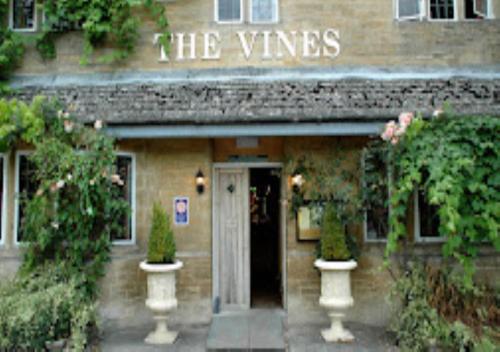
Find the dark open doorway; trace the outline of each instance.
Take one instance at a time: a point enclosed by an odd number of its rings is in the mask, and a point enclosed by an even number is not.
[[[280,190],[281,186],[280,177],[281,169],[268,168],[250,169],[250,226],[251,248],[251,308],[282,308],[280,253]]]

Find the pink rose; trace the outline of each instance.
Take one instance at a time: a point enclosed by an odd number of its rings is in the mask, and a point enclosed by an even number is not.
[[[411,123],[414,118],[414,114],[410,112],[404,112],[399,115],[399,122],[402,128],[403,126],[404,130],[406,130],[406,126],[407,128]]]
[[[64,187],[65,183],[65,181],[63,180],[59,180],[56,184],[57,189],[60,189]]]
[[[386,141],[389,141],[394,135],[396,131],[397,127],[395,121],[390,121],[390,122],[386,124],[385,129],[381,136],[382,139]]]
[[[391,144],[396,145],[399,141],[399,137],[396,136],[391,139]]]
[[[394,137],[401,137],[406,131],[406,127],[408,126],[403,126],[403,125],[399,127],[395,130]]]

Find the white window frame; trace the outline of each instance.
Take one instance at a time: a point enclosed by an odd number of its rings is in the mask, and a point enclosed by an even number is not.
[[[127,152],[115,152],[116,156],[123,156],[130,157],[132,163],[131,167],[132,171],[131,184],[131,210],[130,214],[131,218],[131,240],[121,240],[111,241],[112,245],[122,246],[123,245],[135,245],[136,241],[136,157],[135,153]],[[30,150],[21,150],[16,152],[15,169],[15,191],[14,214],[14,245],[19,246],[25,242],[18,241],[18,232],[19,230],[18,225],[20,209],[19,195],[20,159],[21,156],[29,156],[34,152]],[[6,179],[4,176],[4,184],[6,184]],[[2,227],[6,225],[4,220]],[[6,192],[4,192],[4,197],[5,199]]]
[[[1,213],[1,217],[2,225],[0,231],[1,231],[0,246],[4,245],[6,243],[7,229],[7,199],[8,183],[7,179],[8,175],[8,169],[9,153],[0,153],[0,157],[3,161],[3,171],[2,169],[3,177],[3,181],[2,185],[3,189],[2,202]]]
[[[112,245],[120,246],[135,245],[136,243],[136,154],[132,152],[119,151],[114,154],[118,157],[122,156],[131,158],[131,168],[132,172],[131,181],[131,205],[130,203],[131,210],[130,214],[131,220],[131,240],[111,240]]]
[[[244,21],[244,5],[243,0],[239,0],[240,2],[240,18],[239,20],[235,20],[223,21],[219,20],[219,0],[214,0],[214,19],[216,23],[221,24],[242,24]]]
[[[429,22],[454,22],[458,21],[458,13],[457,0],[453,0],[454,16],[453,18],[447,19],[435,19],[431,18],[431,9],[430,11],[431,5],[431,0],[424,0],[427,1],[427,13],[426,17]]]
[[[273,0],[275,4],[275,18],[274,18],[270,21],[254,21],[253,18],[253,4],[254,0],[248,0],[249,16],[249,23],[254,24],[275,24],[279,22],[279,0]]]
[[[34,1],[34,13],[33,24],[33,28],[14,28],[14,1],[16,0],[9,0],[9,29],[15,32],[20,32],[31,33],[36,32],[38,27],[37,0]]]
[[[14,213],[14,224],[13,228],[14,240],[14,246],[20,246],[26,243],[18,240],[18,233],[19,229],[18,226],[20,205],[19,198],[19,193],[20,169],[19,171],[20,165],[20,156],[27,156],[31,155],[34,151],[30,150],[20,150],[16,152],[15,161],[15,190]]]
[[[407,21],[418,20],[422,21],[425,17],[425,10],[426,6],[425,4],[427,0],[419,0],[419,9],[420,11],[418,15],[401,17],[399,15],[399,1],[401,0],[394,0],[394,12],[395,10],[394,18],[398,21]]]
[[[418,190],[417,189],[414,193],[414,232],[415,242],[422,243],[441,243],[446,241],[446,238],[442,236],[428,237],[422,237],[421,234],[420,219]]]
[[[484,18],[487,19],[495,19],[494,13],[495,14],[493,7],[493,1],[491,0],[487,0],[487,4],[488,8],[487,9],[488,12],[486,17]]]
[[[363,217],[363,235],[365,243],[386,243],[388,238],[368,238],[368,213],[365,209]],[[362,183],[363,187],[366,187],[364,176],[365,170],[365,165],[366,149],[362,151],[362,156],[361,163],[363,176]],[[389,169],[387,170],[388,186],[388,199],[390,200],[391,193],[390,192],[390,187],[391,173]],[[388,222],[390,218],[391,212],[390,201],[388,207]],[[388,223],[389,230],[390,232],[390,227]]]

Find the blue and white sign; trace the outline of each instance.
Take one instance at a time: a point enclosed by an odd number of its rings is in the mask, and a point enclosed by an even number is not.
[[[189,225],[189,198],[187,197],[176,197],[174,200],[174,224],[178,226],[184,226]]]

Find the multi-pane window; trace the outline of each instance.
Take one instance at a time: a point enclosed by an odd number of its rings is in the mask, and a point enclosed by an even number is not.
[[[128,202],[131,208],[131,212],[129,214],[125,214],[120,220],[120,224],[124,230],[119,233],[112,234],[112,241],[116,244],[121,244],[132,243],[134,239],[133,231],[134,227],[134,195],[135,191],[134,186],[134,159],[132,155],[122,154],[117,156],[116,163],[116,173],[120,176],[120,180],[123,182],[114,186],[118,188],[118,192],[122,198]]]
[[[432,21],[452,21],[458,19],[457,6],[457,0],[395,0],[395,15],[398,20],[422,20],[426,19]],[[463,0],[470,3],[471,12],[475,8],[476,14],[482,13],[487,14],[488,0]],[[466,8],[465,18],[467,19],[467,10]]]
[[[225,23],[236,22],[241,22],[243,18],[243,11],[242,0],[216,0],[216,21]]]
[[[381,241],[386,240],[389,230],[389,181],[387,157],[383,149],[371,148],[363,153],[363,184],[365,208],[365,222],[364,226],[365,240],[369,242],[372,241]]]
[[[215,21],[219,23],[241,23],[245,20],[251,23],[274,23],[278,21],[278,0],[215,0]]]
[[[32,198],[35,194],[38,188],[39,184],[36,178],[36,172],[35,165],[29,158],[29,153],[19,153],[17,156],[17,169],[16,171],[17,175],[16,180],[17,184],[16,186],[17,200],[16,198],[17,206],[17,215],[15,221],[16,231],[16,242],[18,243],[23,241],[23,224],[25,216],[25,209],[26,201]]]
[[[6,174],[5,169],[6,171],[6,163],[5,156],[0,154],[0,212],[1,210],[0,219],[0,245],[5,241],[5,236],[4,232],[5,222],[6,219],[4,218],[5,214],[6,190],[6,177],[5,179]]]
[[[251,22],[258,23],[269,23],[277,21],[277,10],[278,12],[277,4],[277,0],[251,0]]]
[[[429,0],[429,19],[438,20],[451,20],[455,19],[455,0]]]
[[[416,192],[415,199],[415,237],[417,241],[430,242],[444,240],[439,234],[439,223],[438,207],[429,203],[424,192],[420,190],[421,191]]]
[[[10,26],[13,30],[26,31],[34,31],[36,28],[36,0],[10,0]]]

